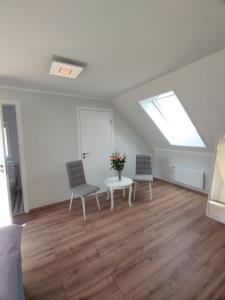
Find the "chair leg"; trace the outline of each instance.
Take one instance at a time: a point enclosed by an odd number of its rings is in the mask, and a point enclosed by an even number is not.
[[[130,185],[129,188],[128,201],[130,208],[132,205],[131,201],[132,193],[132,185]]]
[[[86,216],[85,207],[85,198],[83,197],[81,197],[83,210],[83,214],[84,222],[86,220]]]
[[[137,182],[134,182],[134,190],[133,199],[135,199],[136,195]]]
[[[100,211],[100,207],[98,195],[96,192],[95,197],[96,195],[96,200],[99,211]]]
[[[69,211],[70,213],[71,209],[73,200],[73,192],[72,192],[70,200]]]
[[[114,192],[113,188],[110,188],[110,192],[111,204],[111,210],[115,209],[114,208]]]
[[[152,201],[152,189],[151,182],[149,182],[149,189],[150,197],[150,201]]]

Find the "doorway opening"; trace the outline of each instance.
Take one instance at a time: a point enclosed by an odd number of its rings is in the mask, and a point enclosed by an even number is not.
[[[8,180],[11,203],[12,217],[24,213],[24,203],[22,186],[21,179],[21,165],[19,149],[18,134],[17,122],[16,113],[16,109],[14,105],[10,105],[2,104],[3,128],[3,134],[5,150],[5,163],[7,171]]]

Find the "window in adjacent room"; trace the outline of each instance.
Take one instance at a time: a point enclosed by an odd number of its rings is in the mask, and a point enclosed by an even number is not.
[[[202,148],[206,148],[206,146],[192,122],[173,90],[168,92],[154,97],[143,100],[139,102],[142,107],[149,116],[167,139],[171,145],[178,146],[198,147]]]

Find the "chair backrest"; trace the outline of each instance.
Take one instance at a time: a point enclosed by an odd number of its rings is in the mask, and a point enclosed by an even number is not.
[[[69,162],[66,163],[68,175],[69,180],[70,188],[74,188],[83,184],[86,184],[86,181],[83,166],[83,162],[81,160]]]
[[[148,175],[152,175],[152,170],[151,155],[136,155],[136,174]]]

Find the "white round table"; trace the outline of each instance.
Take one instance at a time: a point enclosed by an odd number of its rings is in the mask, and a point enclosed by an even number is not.
[[[118,190],[122,189],[123,191],[123,196],[125,196],[125,189],[128,188],[129,188],[128,202],[130,207],[132,206],[131,201],[132,190],[132,186],[133,180],[127,177],[122,177],[120,181],[117,175],[116,177],[111,177],[106,179],[105,182],[104,182],[108,190],[108,192],[107,201],[109,198],[109,193],[110,191],[111,205],[111,210],[115,209],[114,208],[114,198],[113,196],[114,190]]]

